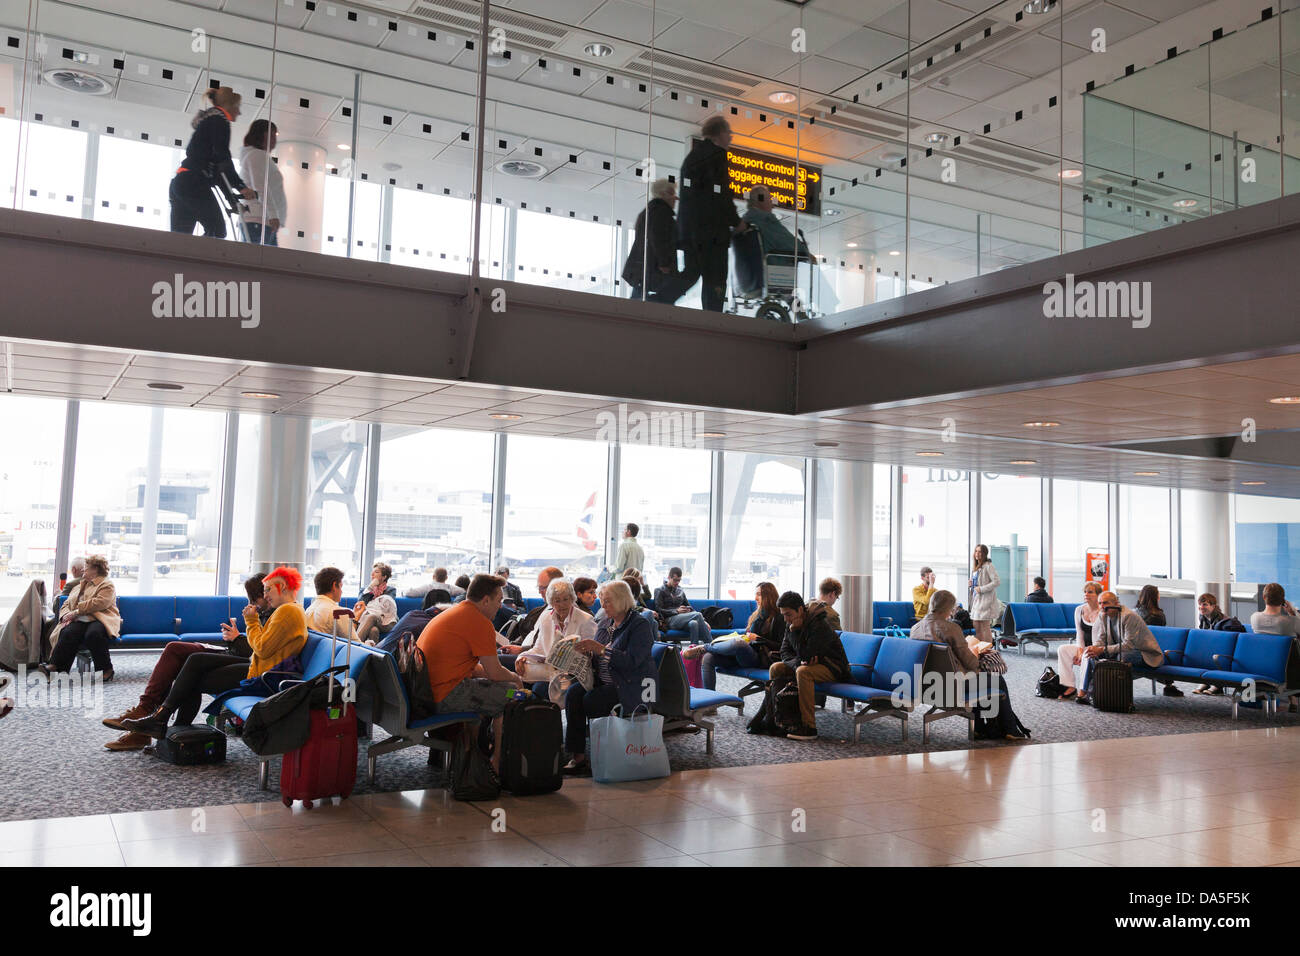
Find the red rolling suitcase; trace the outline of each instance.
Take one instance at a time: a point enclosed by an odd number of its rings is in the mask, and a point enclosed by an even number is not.
[[[353,705],[343,697],[336,703],[333,698],[336,681],[330,680],[327,708],[310,712],[310,737],[304,746],[283,756],[280,777],[280,785],[283,803],[290,807],[295,800],[302,800],[305,808],[310,809],[314,801],[338,795],[346,800],[355,786],[358,754],[357,719]],[[351,614],[348,608],[335,609],[332,648],[336,647],[339,616]],[[347,662],[350,669],[351,642],[348,643]]]

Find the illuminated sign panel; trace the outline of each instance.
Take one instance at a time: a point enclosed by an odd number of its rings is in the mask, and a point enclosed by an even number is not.
[[[821,168],[802,164],[797,164],[795,160],[732,146],[727,148],[727,167],[729,184],[734,197],[743,200],[751,187],[762,185],[768,187],[775,207],[794,210],[812,216],[821,216]]]

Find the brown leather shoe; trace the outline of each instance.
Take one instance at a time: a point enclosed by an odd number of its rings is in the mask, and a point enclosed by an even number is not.
[[[105,743],[105,748],[110,751],[136,751],[144,749],[152,743],[152,739],[148,734],[128,732],[115,740]]]
[[[151,712],[144,704],[138,704],[117,717],[108,717],[103,719],[102,723],[107,727],[121,731],[127,730],[122,723],[126,719],[135,719],[146,716]],[[125,748],[128,749],[140,749],[138,748]]]

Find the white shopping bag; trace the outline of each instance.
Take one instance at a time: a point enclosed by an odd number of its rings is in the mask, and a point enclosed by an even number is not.
[[[591,747],[591,763],[594,781],[603,783],[620,782],[667,777],[671,773],[668,756],[663,741],[663,716],[640,712],[645,708],[639,706],[631,718],[621,717],[621,705],[616,705],[610,716],[594,719],[590,722]]]

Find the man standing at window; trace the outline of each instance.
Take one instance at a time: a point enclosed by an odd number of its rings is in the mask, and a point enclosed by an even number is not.
[[[645,568],[645,553],[637,541],[639,526],[634,523],[628,523],[625,529],[623,539],[618,549],[614,571],[616,577],[621,578],[626,571],[630,569],[641,571]]]

